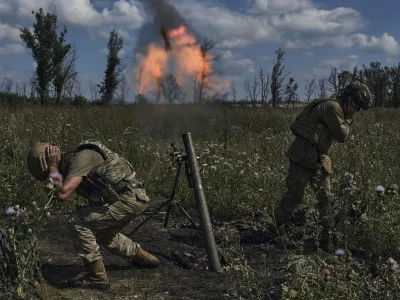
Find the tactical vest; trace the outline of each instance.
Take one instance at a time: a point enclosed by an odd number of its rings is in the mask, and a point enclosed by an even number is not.
[[[101,154],[104,160],[101,164],[93,168],[84,179],[77,189],[77,193],[83,197],[87,198],[93,202],[100,202],[104,201],[111,204],[119,200],[118,193],[125,187],[135,181],[136,172],[134,170],[131,164],[124,158],[111,150],[98,141],[84,141],[75,149],[74,154],[75,154],[83,150],[93,150]]]
[[[310,118],[311,111],[318,105],[324,102],[329,101],[337,101],[331,98],[326,99],[317,99],[313,101],[305,107],[301,114],[297,117],[293,123],[290,128],[291,131],[294,135],[305,139],[316,145],[320,153],[326,154],[334,141],[333,137],[326,126]]]

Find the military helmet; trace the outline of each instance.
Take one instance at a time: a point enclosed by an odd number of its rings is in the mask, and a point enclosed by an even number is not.
[[[373,96],[368,86],[365,84],[358,81],[354,81],[345,87],[345,88],[343,92],[344,94],[351,95],[355,100],[359,108],[361,108],[365,110],[369,109],[372,105],[373,101]]]
[[[51,144],[47,142],[45,143],[36,143],[29,151],[27,157],[27,165],[30,172],[34,178],[40,181],[45,181],[48,175],[48,173],[46,161],[46,151],[45,153],[46,148]]]

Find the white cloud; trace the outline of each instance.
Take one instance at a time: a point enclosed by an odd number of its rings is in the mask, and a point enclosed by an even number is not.
[[[313,75],[317,76],[318,77],[323,77],[328,76],[330,72],[332,67],[336,67],[339,70],[346,70],[351,71],[354,67],[358,65],[359,59],[359,57],[355,55],[350,55],[345,57],[326,60],[316,66],[312,71]]]
[[[247,58],[241,58],[243,59],[233,60],[224,63],[224,72],[227,74],[242,74],[246,72],[254,72],[254,65],[252,60]]]
[[[261,42],[286,42],[287,49],[294,49],[309,50],[314,47],[324,47],[345,48],[358,46],[369,51],[396,54],[399,47],[395,38],[386,33],[377,38],[368,36],[358,31],[366,25],[359,11],[349,7],[339,7],[332,9],[321,9],[311,0],[247,0],[248,6],[247,13],[238,12],[221,5],[215,0],[176,0],[170,2],[176,7],[195,29],[218,42],[217,47],[222,48],[238,48]],[[4,24],[0,22],[0,39],[7,39],[13,42],[19,41],[19,31],[11,25],[31,23],[34,19],[31,11],[42,7],[45,12],[52,12],[57,14],[59,22],[63,24],[87,28],[92,39],[98,35],[108,40],[110,28],[116,29],[124,41],[135,42],[131,32],[143,25],[147,17],[139,0],[118,0],[114,2],[99,0],[0,0],[0,17]]]
[[[56,13],[59,24],[71,25],[85,28],[94,30],[109,31],[110,27],[119,28],[120,34],[125,36],[125,40],[130,36],[128,31],[139,28],[145,22],[145,15],[138,0],[118,0],[114,2],[110,8],[104,8],[98,11],[94,5],[94,1],[86,0],[37,0],[33,1],[29,0],[0,0],[0,17],[2,21],[11,24],[24,24],[31,23],[35,21],[32,11],[37,11],[42,7],[45,13]]]
[[[25,53],[25,47],[21,44],[7,44],[1,47],[0,48],[0,56],[14,56],[21,55]]]
[[[282,18],[274,18],[273,22],[277,27],[277,28],[282,30],[293,31],[305,37],[313,38],[312,37],[321,35],[334,37],[340,35],[355,31],[362,27],[362,21],[359,12],[351,8],[340,7],[332,10],[321,10],[314,8],[305,9],[299,12],[284,15]]]
[[[383,35],[378,38],[374,36],[370,37],[367,35],[358,33],[347,36],[342,36],[331,38],[322,37],[318,39],[302,40],[296,40],[294,41],[288,40],[285,45],[289,49],[302,49],[304,50],[311,49],[311,47],[323,47],[344,48],[348,48],[356,46],[373,53],[380,53],[384,54],[393,55],[400,53],[400,45],[393,36],[391,36],[387,33],[381,34]]]
[[[12,42],[16,42],[21,41],[20,37],[20,33],[19,29],[6,24],[0,22],[0,40],[7,40]],[[0,9],[1,7],[1,2],[0,4]]]
[[[57,14],[58,20],[68,24],[86,27],[98,27],[111,24],[116,25],[122,25],[128,28],[139,28],[143,23],[145,18],[139,1],[135,0],[119,0],[114,2],[111,9],[105,8],[101,11],[97,11],[93,5],[93,1],[87,0],[37,0],[33,1],[27,0],[1,0],[0,5],[0,16],[16,17],[21,21],[33,20],[35,18],[30,11],[37,11],[41,6],[45,13],[49,12]]]
[[[252,16],[233,11],[226,7],[216,6],[215,4],[209,5],[205,2],[201,2],[192,0],[177,0],[174,3],[177,10],[198,30],[207,37],[215,39],[218,43],[220,47],[230,48],[243,47],[261,41],[279,41],[280,34],[270,23],[268,18]]]
[[[220,53],[221,59],[225,60],[229,60],[242,58],[241,54],[233,52],[231,50],[227,50]]]
[[[249,13],[254,14],[279,14],[293,12],[309,8],[313,6],[312,1],[308,0],[254,0],[250,1],[250,7],[248,10]]]
[[[346,48],[357,46],[367,50],[392,54],[397,53],[397,41],[387,34],[379,38],[369,37],[363,34],[358,33],[367,23],[363,18],[360,12],[350,7],[339,7],[332,9],[320,9],[310,0],[248,0],[249,5],[248,14],[233,11],[226,7],[218,6],[215,1],[211,1],[176,0],[175,4],[177,9],[202,33],[218,42],[217,47],[226,48],[236,48],[243,47],[260,42],[284,42],[288,49],[309,50],[314,47]]]
[[[400,48],[398,43],[394,37],[385,32],[381,37],[377,37],[373,36],[369,38],[366,34],[354,34],[352,37],[353,42],[360,47],[365,49],[370,52],[380,53],[395,54],[399,53]]]

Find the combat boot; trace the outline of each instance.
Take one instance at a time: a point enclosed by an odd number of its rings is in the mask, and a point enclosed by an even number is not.
[[[85,266],[87,273],[81,277],[67,281],[67,287],[85,288],[89,288],[101,290],[108,290],[110,287],[109,281],[106,272],[102,259],[98,259],[100,260],[95,261],[85,264]]]
[[[131,258],[131,263],[136,266],[141,267],[155,268],[159,266],[159,261],[157,258],[141,248],[139,248],[138,252],[132,257]]]

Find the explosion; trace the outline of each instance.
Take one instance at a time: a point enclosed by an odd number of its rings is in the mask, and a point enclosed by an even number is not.
[[[168,29],[162,26],[161,29],[161,35],[164,41],[165,47],[163,48],[154,43],[150,44],[147,50],[147,54],[139,64],[136,74],[138,81],[138,93],[143,94],[152,91],[159,91],[161,82],[163,77],[166,73],[167,65],[170,58],[174,58],[177,64],[175,72],[178,85],[183,86],[187,78],[194,77],[197,83],[205,85],[208,79],[207,76],[211,71],[211,58],[209,54],[202,50],[200,45],[196,41],[193,35],[189,34],[186,27],[182,25],[176,28]]]

